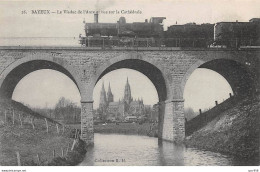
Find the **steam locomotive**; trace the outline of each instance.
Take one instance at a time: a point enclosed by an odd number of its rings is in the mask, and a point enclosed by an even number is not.
[[[117,23],[98,23],[98,16],[97,12],[94,16],[94,23],[85,23],[85,32],[86,36],[84,37],[80,34],[80,43],[82,46],[93,47],[207,47],[219,45],[229,47],[237,47],[243,45],[260,45],[259,33],[260,23],[260,19],[253,19],[248,22],[222,22],[214,24],[204,24],[198,25],[194,23],[190,23],[183,25],[175,25],[169,26],[165,32],[163,28],[163,21],[166,17],[152,17],[148,22],[147,18],[144,22],[139,22],[127,23],[125,17],[120,17]]]

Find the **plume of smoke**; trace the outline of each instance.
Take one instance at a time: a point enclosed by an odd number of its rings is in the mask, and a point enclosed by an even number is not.
[[[114,5],[115,4],[115,0],[107,0],[99,1],[101,0],[96,0],[95,9],[97,11],[104,10],[109,7]]]

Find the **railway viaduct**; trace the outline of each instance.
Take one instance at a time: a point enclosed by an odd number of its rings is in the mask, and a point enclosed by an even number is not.
[[[153,83],[157,91],[159,99],[159,138],[174,142],[182,142],[185,137],[185,133],[184,104],[183,93],[186,82],[189,77],[196,68],[207,68],[217,72],[223,76],[229,83],[233,90],[235,96],[240,96],[253,95],[259,93],[260,87],[260,49],[251,49],[247,48],[241,49],[190,49],[158,47],[136,48],[116,48],[110,49],[78,47],[0,47],[0,97],[11,99],[14,89],[21,79],[28,74],[34,71],[42,69],[52,69],[63,73],[69,77],[76,85],[81,95],[81,138],[89,144],[94,144],[93,121],[93,92],[95,85],[102,76],[111,71],[122,68],[127,68],[136,70],[147,76]]]

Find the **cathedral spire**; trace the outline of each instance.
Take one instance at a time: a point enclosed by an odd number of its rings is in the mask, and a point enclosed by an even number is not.
[[[109,92],[111,92],[110,83],[109,81],[108,93]]]
[[[102,83],[102,90],[100,91],[105,91],[104,84],[104,80]]]
[[[128,104],[130,104],[131,100],[132,102],[131,90],[130,85],[128,79],[128,78],[127,76],[127,81],[125,86],[124,95],[124,101]]]
[[[113,102],[114,101],[114,97],[111,90],[110,83],[109,81],[109,85],[107,95],[107,99],[108,103]]]
[[[104,86],[104,82],[103,80],[102,87],[100,94],[100,97],[99,108],[103,108],[107,105],[107,101],[105,87]]]

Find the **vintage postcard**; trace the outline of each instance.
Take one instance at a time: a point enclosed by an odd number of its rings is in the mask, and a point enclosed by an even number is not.
[[[249,166],[242,170],[255,172],[259,171],[260,100],[260,2],[256,0],[140,0],[87,0],[83,1],[57,0],[40,1],[36,0],[0,1],[0,169],[5,166],[2,171],[8,172],[15,166],[165,166]],[[24,167],[17,170],[23,171]]]

